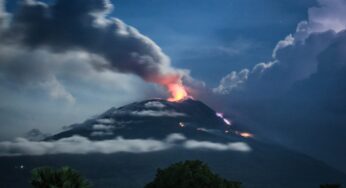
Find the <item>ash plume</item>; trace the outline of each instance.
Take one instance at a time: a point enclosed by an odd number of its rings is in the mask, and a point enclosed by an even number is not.
[[[87,52],[104,58],[106,63],[94,63],[93,66],[98,70],[109,70],[117,72],[128,73],[136,75],[146,81],[156,83],[166,87],[171,84],[182,84],[182,77],[186,75],[186,71],[172,67],[169,57],[165,55],[157,44],[134,28],[126,24],[119,19],[109,16],[114,7],[109,0],[58,0],[53,4],[49,5],[39,1],[33,0],[24,0],[17,11],[7,18],[7,26],[1,27],[0,40],[7,44],[24,46],[30,49],[42,48],[47,48],[54,52],[60,53],[73,50],[83,50]],[[2,10],[0,15],[5,14],[5,10]]]

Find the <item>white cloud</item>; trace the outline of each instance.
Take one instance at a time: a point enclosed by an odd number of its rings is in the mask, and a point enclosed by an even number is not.
[[[308,19],[300,22],[297,27],[296,32],[293,36],[296,42],[303,41],[307,39],[311,34],[316,33],[320,33],[324,32],[329,31],[339,32],[346,29],[345,21],[346,17],[345,13],[346,11],[346,1],[342,0],[318,0],[318,6],[309,8],[308,13]]]
[[[160,102],[156,101],[150,101],[146,103],[145,102],[145,107],[148,108],[163,108],[166,106]]]
[[[114,119],[110,119],[105,118],[101,119],[97,119],[97,122],[103,124],[113,124],[115,122]]]
[[[265,71],[269,69],[274,65],[278,63],[278,61],[270,61],[272,62],[264,63],[264,62],[256,64],[253,68],[251,72],[254,75],[261,76]]]
[[[132,115],[139,116],[145,116],[160,117],[164,116],[165,117],[172,117],[187,116],[183,113],[180,113],[175,111],[169,110],[158,111],[150,110],[143,110],[141,111],[135,111],[131,112]]]
[[[249,70],[245,69],[244,69],[238,73],[236,71],[232,71],[231,73],[227,75],[220,81],[220,85],[212,90],[216,93],[225,94],[229,94],[233,89],[237,88],[242,84],[248,79]]]
[[[345,29],[346,29],[346,22],[345,24],[346,16],[346,1],[342,0],[318,0],[319,6],[310,8],[308,13],[309,19],[310,28],[310,32],[324,32],[330,30],[332,30],[336,32],[339,32]]]
[[[346,1],[342,0],[318,0],[318,6],[310,8],[308,14],[308,20],[300,22],[297,26],[296,32],[288,35],[285,39],[279,41],[273,50],[272,55],[273,59],[266,63],[259,63],[252,68],[240,70],[239,72],[233,71],[221,79],[219,86],[214,89],[214,92],[221,94],[229,94],[233,90],[243,87],[266,87],[263,85],[276,85],[272,88],[277,91],[282,89],[283,91],[290,87],[297,81],[303,80],[308,78],[317,71],[318,61],[318,55],[331,44],[336,35],[334,34],[346,30]],[[267,76],[268,80],[261,80],[263,74]],[[256,84],[247,83],[255,80]],[[279,84],[275,84],[271,82],[282,82]]]
[[[92,126],[93,130],[112,130],[114,127],[115,126],[109,125],[100,124],[96,124]]]
[[[273,51],[272,57],[275,58],[276,58],[276,55],[277,51],[281,49],[294,44],[295,39],[292,35],[291,33],[290,35],[288,35],[285,39],[278,42]]]
[[[122,152],[135,153],[140,153],[160,151],[170,149],[176,147],[182,147],[191,150],[204,150],[227,151],[249,152],[251,149],[247,144],[242,142],[230,143],[219,143],[204,141],[189,140],[183,135],[175,133],[167,136],[165,140],[145,139],[126,139],[119,137],[110,140],[92,141],[87,138],[79,136],[74,136],[54,141],[32,141],[22,138],[18,138],[13,141],[4,141],[0,142],[0,156],[38,155],[65,154],[78,154],[101,153],[106,154]]]
[[[176,133],[175,133],[168,135],[166,139],[166,140],[168,143],[172,143],[180,141],[182,141],[186,140],[186,137],[184,135]]]
[[[120,129],[124,127],[125,125],[117,123],[117,124],[108,125],[100,124],[94,124],[92,127],[93,131],[90,135],[90,136],[95,137],[110,136],[114,135],[113,130],[118,129]]]
[[[140,111],[117,111],[113,112],[114,115],[118,114],[122,115],[125,114],[135,116],[143,116],[160,117],[173,117],[186,116],[186,114],[178,112],[171,110],[142,110]]]
[[[76,136],[66,138],[51,142],[42,141],[40,142],[34,142],[21,138],[17,139],[13,142],[0,142],[0,155],[4,156],[19,155],[34,155],[57,154],[77,154],[100,153],[106,153],[104,154],[122,152],[139,153],[143,152],[156,151],[166,149],[166,147],[164,143],[156,140],[148,139],[143,140],[139,139],[124,139],[120,137],[113,140],[97,141],[92,141],[84,137]]]
[[[204,141],[189,140],[184,143],[184,147],[188,149],[203,149],[210,150],[225,151],[230,150],[235,151],[239,151],[246,152],[251,151],[251,149],[247,144],[243,142],[227,143],[228,144],[219,143]]]

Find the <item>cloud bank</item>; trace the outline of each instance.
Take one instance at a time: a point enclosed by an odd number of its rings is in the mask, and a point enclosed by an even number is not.
[[[285,91],[298,81],[304,80],[321,71],[318,67],[321,62],[322,53],[333,46],[336,41],[342,41],[346,25],[345,21],[346,17],[346,3],[342,0],[318,0],[319,6],[310,8],[308,12],[308,20],[300,22],[297,26],[296,32],[288,35],[285,39],[279,41],[273,51],[273,59],[269,62],[263,62],[256,65],[251,69],[244,69],[238,72],[233,71],[222,79],[219,86],[213,90],[217,93],[230,94],[232,89],[237,89],[244,84],[245,89],[256,86],[267,89]],[[271,84],[271,89],[265,86]],[[269,93],[267,90],[263,91]]]
[[[273,52],[271,61],[260,63],[251,68],[247,68],[238,72],[234,71],[227,75],[220,81],[220,85],[212,91],[230,105],[234,111],[243,115],[238,117],[262,134],[289,147],[311,155],[346,171],[345,163],[339,163],[346,157],[346,153],[342,144],[346,135],[345,123],[346,119],[346,88],[345,84],[346,80],[346,12],[346,0],[318,0],[318,6],[310,8],[308,12],[308,20],[299,23],[295,32],[278,42]]]
[[[130,153],[142,153],[160,151],[171,149],[178,147],[191,150],[229,151],[248,152],[252,150],[247,144],[242,142],[232,143],[218,143],[203,141],[191,140],[180,134],[175,133],[167,136],[165,140],[145,139],[125,139],[120,137],[110,140],[92,141],[87,138],[79,136],[74,136],[54,141],[32,141],[22,138],[18,138],[13,141],[6,141],[0,142],[0,156],[12,156],[31,155],[35,156],[40,155],[67,154],[83,154],[98,153],[107,154],[123,152]]]

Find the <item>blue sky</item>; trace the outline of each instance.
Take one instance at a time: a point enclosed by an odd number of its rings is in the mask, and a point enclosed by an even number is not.
[[[312,1],[286,1],[264,0],[260,1],[256,0],[207,0],[199,1],[195,0],[183,1],[152,0],[148,1],[121,0],[119,1],[114,1],[115,5],[114,15],[122,19],[127,23],[136,27],[143,33],[151,38],[160,45],[163,49],[172,59],[174,65],[183,68],[187,68],[191,70],[194,77],[201,79],[212,85],[216,85],[223,76],[233,70],[237,70],[257,64],[259,62],[266,61],[271,58],[271,53],[277,42],[290,33],[294,32],[299,21],[306,19],[307,15],[307,8],[312,6],[316,2]]]

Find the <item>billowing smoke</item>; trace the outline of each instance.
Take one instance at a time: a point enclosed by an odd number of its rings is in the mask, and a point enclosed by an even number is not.
[[[157,44],[134,28],[127,25],[119,19],[108,16],[114,7],[109,0],[57,0],[54,4],[50,5],[34,0],[26,0],[20,3],[19,9],[14,14],[7,18],[7,22],[4,21],[5,12],[0,4],[0,23],[2,26],[0,39],[3,43],[12,44],[19,44],[31,49],[35,49],[41,47],[49,48],[51,51],[59,53],[74,50],[82,50],[100,56],[106,60],[105,63],[94,63],[93,66],[98,70],[109,70],[137,75],[146,81],[156,83],[168,88],[172,85],[182,85],[182,78],[187,72],[172,67],[169,58],[165,55]]]

